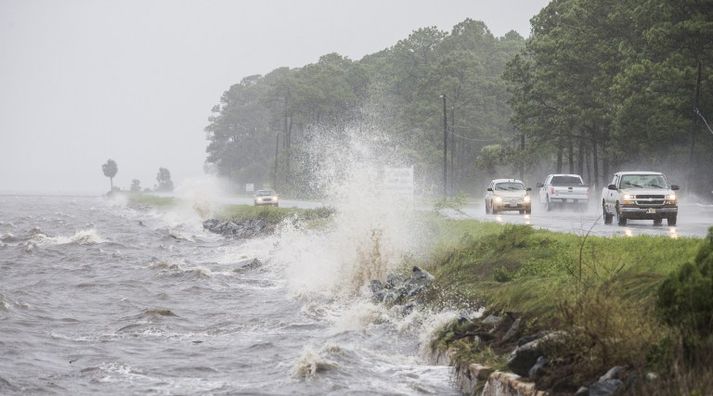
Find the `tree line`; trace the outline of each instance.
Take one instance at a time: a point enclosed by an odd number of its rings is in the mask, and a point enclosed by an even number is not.
[[[271,184],[281,190],[302,195],[314,195],[320,192],[311,190],[309,181],[314,170],[308,156],[303,155],[305,147],[326,139],[346,139],[347,128],[371,128],[388,137],[389,152],[399,152],[395,165],[415,165],[417,177],[426,189],[438,183],[442,162],[442,93],[448,98],[449,130],[459,137],[454,143],[451,177],[463,186],[473,180],[473,165],[482,147],[489,144],[506,142],[516,134],[509,120],[511,116],[506,82],[501,78],[506,63],[524,48],[525,40],[514,31],[496,38],[482,22],[468,19],[458,24],[448,33],[433,27],[419,29],[389,48],[355,61],[335,53],[324,55],[316,63],[297,68],[278,68],[267,74],[247,77],[227,90],[213,109],[206,131],[209,142],[207,149],[207,164],[237,184],[252,182]]]
[[[481,184],[493,176],[518,176],[534,183],[543,173],[560,172],[581,173],[589,183],[603,185],[613,172],[623,167],[655,167],[688,181],[692,191],[711,191],[713,179],[706,170],[713,168],[713,134],[706,129],[705,116],[713,114],[711,63],[713,56],[713,4],[691,0],[554,0],[532,19],[532,35],[526,40],[513,31],[496,38],[483,22],[467,19],[446,32],[433,27],[418,29],[389,48],[355,61],[335,53],[324,55],[316,63],[297,68],[278,68],[267,74],[250,76],[229,88],[214,107],[207,128],[207,166],[236,183],[261,182],[298,195],[319,195],[308,186],[314,170],[304,149],[328,137],[337,140],[355,125],[374,129],[388,138],[388,152],[400,153],[394,164],[414,165],[421,190],[436,193],[443,178],[443,130],[446,117],[449,191],[481,191]],[[441,95],[446,97],[445,113]]]
[[[156,179],[157,183],[153,190],[146,188],[142,190],[140,180],[136,179],[132,179],[130,190],[132,192],[150,191],[163,192],[173,192],[174,186],[170,172],[167,168],[159,167]],[[113,179],[118,172],[118,163],[112,159],[108,159],[106,163],[102,164],[102,171],[104,175],[110,179],[110,192],[120,191],[119,187],[114,186]]]
[[[713,181],[709,171],[713,166],[713,132],[706,126],[705,115],[713,116],[713,73],[713,3],[693,0],[553,0],[532,19],[532,34],[523,50],[508,63],[504,75],[509,87],[513,124],[525,142],[521,155],[528,164],[536,164],[544,152],[554,159],[554,170],[588,175],[591,182],[601,185],[606,184],[612,172],[621,169],[651,168],[665,170],[695,192],[711,192]]]

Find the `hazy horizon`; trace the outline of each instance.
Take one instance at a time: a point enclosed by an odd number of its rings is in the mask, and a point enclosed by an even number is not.
[[[419,27],[434,26],[446,31],[467,18],[484,21],[496,37],[513,30],[528,37],[530,20],[548,1],[456,1],[441,3],[402,0],[389,2],[271,1],[255,3],[220,1],[205,2],[139,1],[118,2],[100,1],[4,1],[0,2],[0,49],[3,61],[0,65],[0,125],[0,192],[103,193],[109,188],[100,166],[110,157],[119,164],[115,184],[126,190],[133,179],[141,180],[142,187],[153,187],[159,166],[169,168],[176,184],[185,179],[202,175],[206,143],[204,130],[210,110],[227,88],[248,75],[265,74],[280,66],[298,67],[317,61],[320,56],[334,51],[355,60],[389,47]]]

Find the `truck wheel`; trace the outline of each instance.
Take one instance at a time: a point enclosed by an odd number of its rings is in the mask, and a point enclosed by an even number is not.
[[[527,215],[531,214],[531,207],[529,207],[525,210],[525,214],[529,214]]]
[[[604,224],[612,224],[613,215],[608,213],[603,203],[602,207],[603,213]]]
[[[662,220],[664,219],[660,218],[655,218],[653,221],[653,225],[656,226],[661,226],[662,224]]]
[[[667,222],[668,226],[676,226],[677,218],[677,214],[675,214],[667,217]]]
[[[499,210],[493,205],[491,205],[491,213],[493,214],[497,214]]]
[[[546,196],[545,201],[545,205],[546,211],[551,211],[552,209],[552,203],[549,198],[550,197]]]
[[[617,204],[616,209],[617,222],[619,226],[624,226],[627,224],[627,220],[620,212],[618,205]]]
[[[490,211],[487,201],[484,201],[484,205],[485,211],[486,214],[490,214]]]

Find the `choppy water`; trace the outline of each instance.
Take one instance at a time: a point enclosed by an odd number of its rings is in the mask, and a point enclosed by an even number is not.
[[[406,317],[357,297],[346,298],[322,292],[312,293],[292,286],[320,276],[321,268],[310,274],[310,262],[291,266],[289,259],[319,256],[319,232],[293,231],[290,237],[276,236],[243,242],[233,241],[202,231],[200,222],[177,213],[161,214],[134,210],[97,197],[0,196],[0,394],[453,394],[450,368],[426,364],[421,348],[437,318],[419,311]],[[284,247],[295,241],[313,239],[313,243],[294,254]],[[254,257],[262,261],[263,266],[246,266]]]

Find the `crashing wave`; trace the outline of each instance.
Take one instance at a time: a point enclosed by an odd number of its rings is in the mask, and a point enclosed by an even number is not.
[[[28,242],[38,246],[65,245],[69,244],[82,245],[91,245],[106,242],[98,233],[95,228],[81,230],[70,236],[63,236],[61,235],[52,237],[40,232],[33,233],[33,235]]]
[[[324,357],[319,353],[315,352],[311,348],[306,348],[295,364],[293,371],[293,375],[298,378],[302,378],[307,379],[315,377],[318,373],[330,370],[337,367],[336,363]],[[328,349],[321,352],[330,352]]]
[[[154,261],[149,264],[149,267],[162,271],[168,272],[174,275],[186,276],[193,277],[201,279],[209,278],[213,277],[213,273],[208,267],[198,266],[189,268],[185,268],[178,264],[161,260],[159,261]]]

